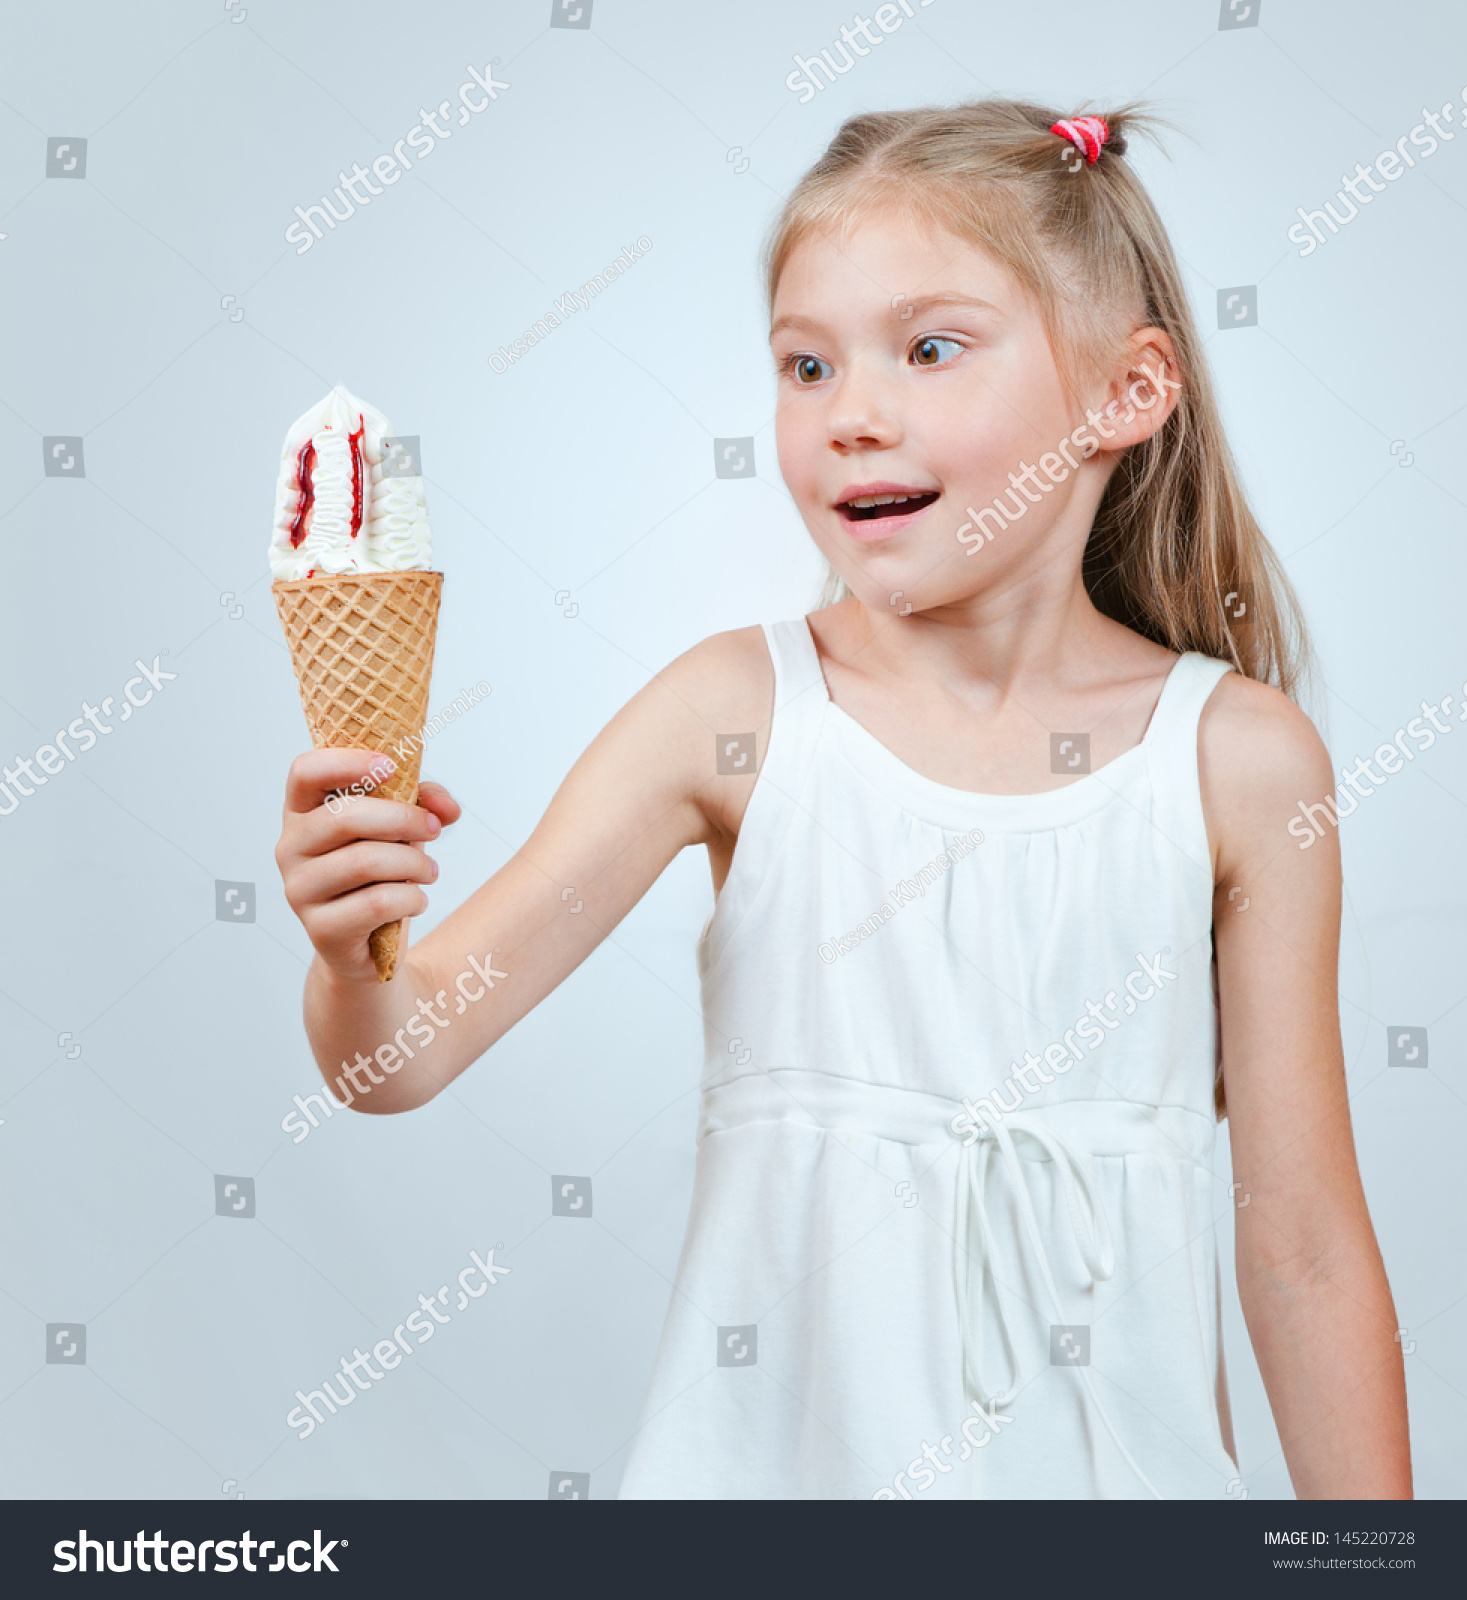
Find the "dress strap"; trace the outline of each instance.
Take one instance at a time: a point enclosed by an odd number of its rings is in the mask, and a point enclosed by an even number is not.
[[[1153,820],[1179,852],[1206,876],[1210,898],[1211,861],[1201,795],[1198,755],[1198,726],[1204,706],[1221,679],[1234,669],[1230,663],[1189,651],[1179,658],[1163,687],[1143,742],[1153,780],[1154,806]]]
[[[811,632],[804,618],[762,624],[775,673],[774,711],[767,752],[761,752],[761,772],[768,766],[772,776],[777,769],[779,786],[792,795],[800,794],[811,766],[829,696]]]
[[[761,624],[775,675],[774,711],[767,741],[757,749],[756,781],[741,824],[733,863],[699,947],[700,970],[705,982],[759,894],[773,881],[786,834],[809,802],[806,793],[817,764],[817,753],[830,703],[813,640],[805,619]],[[716,729],[717,735],[738,734],[748,730]]]
[[[1189,738],[1195,743],[1195,734],[1203,707],[1218,682],[1234,668],[1230,663],[1195,652],[1187,652],[1180,657],[1167,679],[1157,703],[1146,738],[1166,745],[1180,739],[1184,746]]]
[[[795,620],[762,624],[776,675],[775,716],[803,699],[813,698],[816,704],[829,698],[814,640],[804,617]]]

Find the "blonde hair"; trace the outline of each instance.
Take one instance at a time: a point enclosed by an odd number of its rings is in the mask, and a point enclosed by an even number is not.
[[[1083,580],[1098,610],[1173,651],[1201,651],[1296,697],[1309,671],[1310,651],[1298,603],[1280,562],[1249,509],[1232,459],[1178,265],[1156,208],[1125,158],[1128,132],[1152,132],[1159,124],[1135,105],[1104,114],[1111,133],[1093,166],[1049,128],[1065,114],[1027,102],[988,99],[952,107],[866,114],[849,119],[789,197],[765,246],[764,269],[771,312],[779,279],[796,245],[811,231],[839,232],[872,211],[898,203],[922,222],[981,246],[1010,269],[1039,306],[1062,379],[1073,394],[1084,376],[1108,372],[1137,327],[1159,327],[1172,341],[1182,382],[1174,410],[1157,434],[1122,454],[1105,488],[1084,554]],[[819,603],[831,604],[850,592],[831,568]],[[1229,626],[1240,602],[1251,622]]]

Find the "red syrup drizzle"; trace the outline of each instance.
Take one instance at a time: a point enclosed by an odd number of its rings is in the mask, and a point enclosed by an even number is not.
[[[362,524],[363,508],[363,463],[361,443],[365,429],[364,419],[359,413],[359,427],[357,431],[348,433],[352,467],[353,505],[350,534],[353,539],[357,537]]]
[[[297,478],[300,485],[300,498],[290,531],[290,542],[293,548],[298,547],[306,535],[306,519],[313,505],[314,497],[313,473],[316,455],[312,439],[307,439],[299,454],[297,468]]]

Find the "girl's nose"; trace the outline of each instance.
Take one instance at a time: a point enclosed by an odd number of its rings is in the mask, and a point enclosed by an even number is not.
[[[884,385],[873,375],[848,371],[833,394],[828,426],[830,445],[838,452],[889,448],[900,442],[901,426]]]

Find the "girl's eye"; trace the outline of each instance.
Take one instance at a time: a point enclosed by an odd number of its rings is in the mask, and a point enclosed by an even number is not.
[[[804,354],[792,357],[787,365],[798,383],[806,385],[813,384],[831,376],[834,369],[830,364],[812,355]]]
[[[943,337],[929,337],[919,340],[913,348],[911,358],[913,364],[920,366],[936,366],[950,359],[964,347],[957,340]]]

